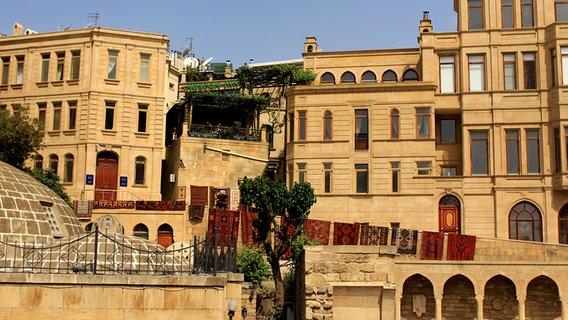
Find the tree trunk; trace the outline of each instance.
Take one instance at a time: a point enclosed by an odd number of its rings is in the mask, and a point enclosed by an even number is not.
[[[274,307],[278,315],[282,316],[285,294],[283,281],[280,266],[280,262],[278,257],[276,257],[276,254],[273,254],[271,260],[270,258],[270,262],[275,288],[275,294]]]

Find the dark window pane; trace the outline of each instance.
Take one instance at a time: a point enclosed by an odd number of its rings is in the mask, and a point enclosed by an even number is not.
[[[559,22],[563,22],[568,21],[568,2],[566,3],[557,3],[556,6],[556,21]]]
[[[108,108],[106,109],[105,122],[105,129],[110,130],[114,129],[113,128],[114,118],[114,109],[112,108]]]
[[[440,138],[441,142],[446,143],[452,143],[456,142],[456,131],[455,120],[453,119],[442,119],[440,122]]]

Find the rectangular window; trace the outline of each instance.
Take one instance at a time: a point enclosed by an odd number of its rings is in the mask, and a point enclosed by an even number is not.
[[[24,65],[24,56],[18,56],[17,59],[17,71],[16,84],[23,84]]]
[[[471,160],[472,174],[488,174],[488,137],[487,132],[470,132],[471,154]]]
[[[333,116],[331,111],[326,111],[324,114],[324,122],[323,127],[324,125],[324,131],[323,138],[326,142],[332,140],[332,128]]]
[[[456,141],[456,120],[454,119],[441,119],[440,122],[440,142],[443,143],[455,143]]]
[[[297,164],[298,170],[298,182],[301,183],[305,182],[306,180],[306,164],[304,163],[299,163]]]
[[[73,80],[77,80],[79,79],[80,65],[80,58],[81,52],[79,51],[74,51],[72,52],[71,65],[71,72],[70,79]]]
[[[3,85],[7,85],[9,80],[9,73],[10,57],[3,57],[2,59],[1,57],[2,65],[2,73],[1,84]]]
[[[469,30],[473,30],[482,29],[483,27],[483,0],[468,0],[469,27]]]
[[[117,51],[110,51],[108,52],[109,56],[107,74],[107,78],[110,79],[116,79],[117,77],[117,68],[118,56],[119,52]]]
[[[288,114],[289,120],[289,136],[290,142],[294,141],[294,136],[295,132],[294,123],[295,120],[294,113],[292,112]]]
[[[400,162],[392,162],[390,163],[391,167],[391,192],[396,193],[400,192]]]
[[[505,90],[515,90],[516,88],[516,59],[515,54],[505,54],[503,55],[504,67],[504,86]]]
[[[114,126],[114,122],[115,102],[107,101],[105,104],[106,108],[105,109],[105,129],[108,130],[112,130]]]
[[[45,131],[45,127],[46,115],[47,104],[45,103],[38,103],[38,126],[41,131]]]
[[[399,111],[396,109],[392,109],[390,115],[390,135],[391,139],[399,139],[400,117]]]
[[[147,83],[148,81],[149,68],[150,56],[149,54],[140,54],[140,61],[141,59],[140,66],[140,82],[142,82]]]
[[[519,174],[519,136],[518,131],[506,131],[506,139],[507,161],[507,174]]]
[[[534,20],[533,5],[534,7],[533,1],[535,0],[522,0],[521,3],[521,13],[522,27],[533,27],[534,25]]]
[[[306,126],[307,122],[306,111],[298,111],[298,140],[301,141],[305,141],[306,139],[306,130],[307,130]]]
[[[138,105],[138,132],[146,132],[147,130],[147,119],[148,105]]]
[[[513,26],[513,7],[512,0],[501,0],[502,25],[503,28],[512,28]]]
[[[536,89],[536,64],[535,53],[523,53],[523,67],[524,89]]]
[[[52,127],[54,131],[60,130],[61,117],[62,103],[60,102],[53,102],[53,127]]]
[[[144,185],[145,183],[145,167],[146,163],[144,158],[142,157],[137,157],[135,160],[135,184],[138,185]]]
[[[324,170],[324,191],[325,193],[329,193],[331,192],[332,174],[332,163],[325,163],[323,164]]]
[[[540,173],[540,161],[539,130],[526,130],[527,148],[527,170],[529,174],[536,174]]]
[[[61,81],[59,80],[63,80],[64,74],[65,52],[61,52],[56,54],[57,58],[57,65],[56,80]]]
[[[485,91],[485,76],[484,74],[485,70],[484,55],[474,55],[468,56],[469,70],[469,87],[470,91]]]
[[[568,1],[566,0],[556,0],[556,21],[559,22],[564,22],[568,21]]]
[[[561,162],[560,137],[560,133],[559,128],[555,128],[554,130],[554,134],[555,160],[555,172],[559,174],[562,170],[561,169]]]
[[[68,104],[69,108],[68,129],[71,130],[75,130],[76,125],[77,107],[77,101],[69,101]]]
[[[431,168],[432,166],[430,161],[424,161],[422,162],[418,162],[416,163],[417,171],[417,175],[431,175]]]
[[[455,60],[454,56],[440,56],[440,93],[455,93]]]
[[[416,126],[417,137],[420,138],[429,138],[430,136],[429,124],[430,122],[430,109],[428,108],[419,108],[421,109],[416,109],[416,122],[417,128]]]
[[[74,157],[71,155],[67,155],[65,156],[64,169],[64,175],[63,182],[69,183],[73,182],[73,173],[74,161]]]
[[[356,178],[356,192],[359,193],[367,193],[368,191],[368,165],[366,164],[355,164]]]
[[[368,109],[359,109],[355,111],[355,150],[368,150]]]
[[[442,176],[456,176],[457,174],[457,167],[453,167],[447,166],[449,167],[442,167]]]
[[[562,85],[568,85],[568,47],[564,47],[562,48],[561,49],[561,54],[562,72]]]
[[[568,127],[565,127],[564,130],[565,132],[564,137],[565,149],[566,147],[565,152],[568,154]],[[568,160],[568,156],[566,158],[567,162]]]
[[[43,82],[47,82],[49,79],[49,69],[50,55],[49,53],[45,53],[41,55],[42,59],[41,66],[41,70],[40,81]]]
[[[552,86],[557,86],[558,82],[558,72],[556,56],[556,49],[551,49],[551,58],[552,78]]]

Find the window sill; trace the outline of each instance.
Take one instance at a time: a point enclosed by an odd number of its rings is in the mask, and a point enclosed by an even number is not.
[[[67,136],[71,136],[76,134],[76,130],[65,130],[64,129],[63,134]]]
[[[133,184],[132,187],[135,188],[147,188],[147,186],[142,184]]]
[[[113,130],[103,129],[102,132],[103,135],[106,135],[113,136],[117,134],[117,131]]]
[[[42,88],[47,88],[49,86],[49,82],[38,82],[36,83],[37,87]]]
[[[152,84],[151,83],[143,82],[137,82],[137,86],[141,88],[151,88],[152,86]]]
[[[134,133],[136,137],[143,138],[149,138],[150,134],[145,132],[136,132]]]
[[[0,91],[4,91],[8,90],[8,86],[7,84],[5,85],[0,85]]]
[[[106,79],[104,80],[106,84],[111,85],[118,85],[120,82],[120,80],[112,79]]]
[[[56,87],[60,87],[63,86],[64,81],[62,80],[56,80],[58,81],[53,81],[51,82],[52,86]]]
[[[61,132],[62,131],[56,130],[52,131],[48,131],[47,134],[50,136],[60,136]]]
[[[23,84],[13,84],[9,86],[12,88],[10,89],[17,90],[21,90],[23,88]]]
[[[71,182],[62,182],[61,185],[65,186],[69,186],[73,185],[73,184],[72,180]]]
[[[67,85],[68,85],[72,86],[77,85],[79,84],[79,80],[77,79],[71,79],[73,80],[68,80],[66,81]]]

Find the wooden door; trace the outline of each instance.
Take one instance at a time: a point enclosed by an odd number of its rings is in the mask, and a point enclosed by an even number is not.
[[[164,247],[165,248],[169,247],[170,245],[174,243],[173,237],[173,233],[167,232],[159,232],[158,234],[157,243]]]
[[[107,153],[100,154],[97,159],[96,175],[95,179],[95,200],[110,200],[114,201],[117,200],[118,169],[118,159],[114,154],[106,152]]]
[[[440,200],[439,209],[439,231],[446,233],[451,233],[460,234],[460,210],[459,201],[455,198],[451,196],[446,196]]]

